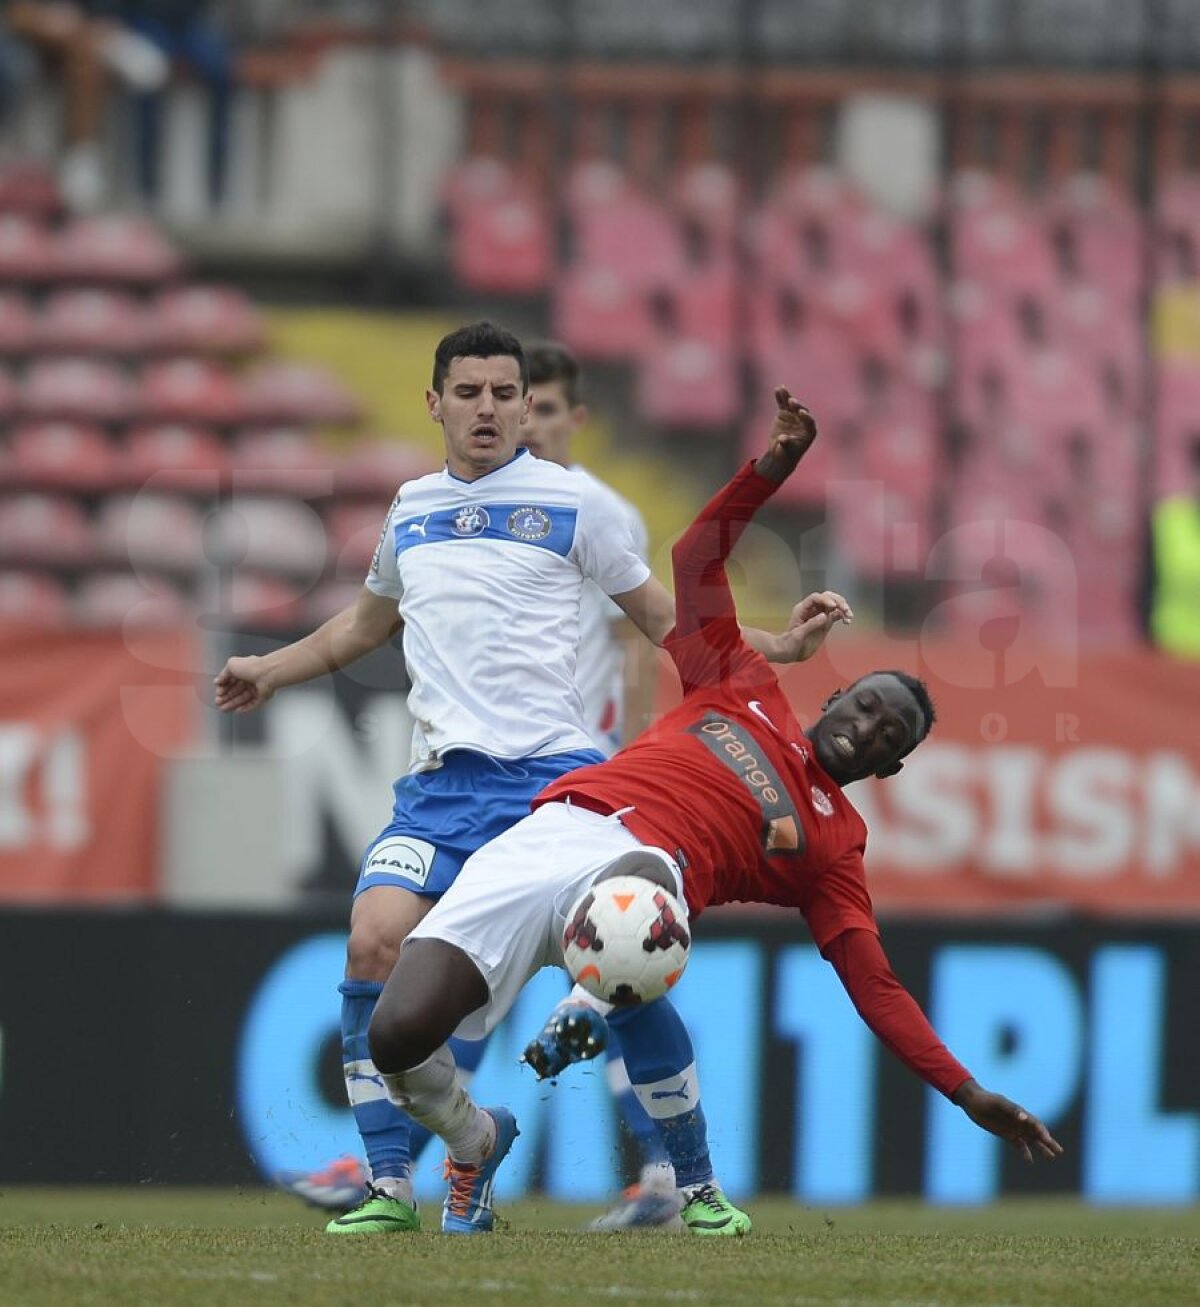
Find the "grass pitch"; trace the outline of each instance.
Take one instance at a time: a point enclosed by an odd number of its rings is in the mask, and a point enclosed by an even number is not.
[[[908,1203],[880,1203],[857,1209],[812,1209],[775,1199],[750,1203],[756,1232],[743,1241],[649,1234],[588,1236],[575,1231],[597,1209],[569,1208],[531,1201],[506,1208],[504,1228],[492,1237],[449,1240],[434,1232],[362,1240],[324,1236],[321,1215],[284,1196],[253,1191],[65,1189],[39,1190],[11,1187],[0,1192],[0,1307],[330,1307],[555,1307],[600,1301],[712,1307],[745,1303],[755,1307],[944,1307],[986,1304],[990,1307],[1196,1307],[1200,1302],[1200,1211],[1091,1210],[1070,1202],[1012,1202],[981,1210],[939,1210]]]

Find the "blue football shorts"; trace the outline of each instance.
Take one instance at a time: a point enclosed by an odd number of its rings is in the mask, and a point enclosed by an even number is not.
[[[549,783],[576,768],[604,761],[603,753],[590,749],[508,760],[464,749],[447,753],[440,768],[406,775],[395,783],[392,819],[368,848],[362,860],[354,897],[377,885],[395,885],[436,899],[452,885],[468,857],[529,814],[531,801]]]

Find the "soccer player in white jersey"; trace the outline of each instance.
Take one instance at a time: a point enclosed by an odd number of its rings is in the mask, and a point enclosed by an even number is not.
[[[348,1094],[371,1170],[371,1184],[362,1205],[326,1227],[332,1233],[371,1234],[417,1229],[421,1222],[411,1195],[410,1121],[390,1104],[366,1044],[369,1019],[403,941],[450,885],[470,853],[524,816],[534,795],[552,779],[601,756],[585,728],[575,674],[580,589],[586,577],[595,580],[645,635],[659,645],[673,623],[673,601],[638,556],[627,525],[611,494],[597,484],[529,454],[520,443],[529,412],[528,367],[520,342],[487,322],[450,332],[437,347],[427,403],[431,418],[444,428],[445,470],[403,485],[391,507],[365,586],[355,603],[303,639],[263,657],[232,657],[216,679],[216,705],[223,711],[253,711],[279,690],[346,666],[402,633],[414,727],[411,773],[395,783],[393,818],[364,854],[353,904],[342,1012],[343,1054]],[[790,657],[791,644],[783,638],[752,630],[746,637],[771,658]],[[443,1216],[444,1231],[474,1234],[474,1226],[459,1227]]]

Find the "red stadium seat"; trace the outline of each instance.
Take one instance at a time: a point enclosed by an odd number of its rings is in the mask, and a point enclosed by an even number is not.
[[[674,283],[685,274],[684,253],[679,231],[666,208],[640,195],[630,195],[607,205],[582,210],[574,216],[573,243],[576,261],[586,267],[612,269],[641,290]]]
[[[20,408],[30,417],[54,419],[117,423],[125,421],[135,412],[136,396],[123,371],[105,362],[76,358],[39,360],[32,364],[24,379],[20,394]]]
[[[258,365],[244,381],[241,398],[243,421],[247,423],[312,425],[351,425],[361,418],[361,405],[338,379],[322,368],[314,365],[278,361]]]
[[[549,216],[543,204],[533,195],[522,189],[486,204],[461,206],[453,215],[450,248],[451,265],[456,281],[474,290],[500,294],[530,295],[540,292],[549,282],[553,256],[553,245]]]
[[[720,349],[730,350],[734,348],[737,314],[737,293],[735,268],[729,260],[717,260],[702,268],[690,269],[667,289],[656,293],[656,298],[669,299],[673,329],[681,330]]]
[[[55,273],[56,257],[54,242],[47,229],[32,219],[15,214],[0,214],[0,281],[21,283],[42,281]]]
[[[639,415],[664,426],[719,427],[733,422],[740,410],[737,358],[731,350],[723,350],[702,339],[681,337],[659,341],[639,360],[636,385],[636,402]]]
[[[151,364],[142,371],[139,398],[140,412],[147,421],[156,422],[223,426],[236,424],[247,417],[241,389],[236,378],[220,365],[206,360],[187,358]]]
[[[620,166],[608,159],[591,158],[577,161],[568,170],[562,192],[565,208],[570,217],[622,202],[634,193],[630,178]]]
[[[239,494],[228,507],[215,515],[210,532],[214,550],[225,555],[238,567],[265,574],[280,574],[313,582],[324,572],[328,557],[326,533],[318,516],[305,505],[286,500]]]
[[[0,213],[15,213],[43,219],[55,218],[63,208],[62,198],[52,174],[44,164],[31,162],[13,162],[0,167]]]
[[[0,557],[6,561],[68,566],[91,561],[94,553],[93,532],[83,508],[76,500],[64,496],[34,493],[8,495],[0,500]]]
[[[1013,293],[1023,290],[1048,299],[1058,291],[1059,279],[1047,230],[1029,209],[1015,207],[990,210],[967,210],[957,215],[952,228],[952,243],[954,266],[958,276]]]
[[[829,518],[838,552],[860,575],[877,577],[901,574],[923,576],[932,540],[927,498],[912,497],[884,483],[856,478],[832,481],[829,495]]]
[[[856,219],[866,211],[867,206],[863,196],[845,175],[828,166],[818,165],[790,169],[781,173],[772,189],[771,202],[779,205],[799,217],[820,216],[838,224]]]
[[[184,266],[179,254],[157,227],[145,219],[118,215],[105,215],[75,220],[63,231],[54,248],[54,274],[59,280],[70,281],[156,285],[176,277]]]
[[[908,501],[925,509],[930,507],[934,493],[942,477],[936,428],[931,421],[878,418],[862,424],[860,444],[855,456],[856,474],[868,480],[876,480],[906,497]]]
[[[321,443],[307,431],[288,428],[245,432],[237,437],[233,450],[234,485],[238,491],[267,491],[309,497],[330,493],[333,486],[330,456]]]
[[[186,620],[191,612],[191,606],[181,589],[162,577],[145,578],[129,572],[93,574],[82,579],[77,589],[71,609],[74,619],[85,626],[110,627],[176,625]]]
[[[334,561],[334,572],[337,577],[361,578],[365,577],[383,528],[387,509],[371,503],[343,503],[335,503],[324,515],[331,557]]]
[[[716,161],[690,166],[676,176],[672,189],[673,208],[687,220],[696,224],[720,246],[728,247],[736,236],[742,198],[736,172]]]
[[[36,326],[36,344],[39,351],[50,353],[134,355],[146,348],[148,340],[146,315],[138,303],[126,294],[102,289],[71,289],[57,292],[48,297]]]
[[[121,464],[121,476],[125,483],[139,486],[149,481],[157,489],[196,493],[211,496],[219,490],[222,477],[228,477],[231,465],[227,448],[217,435],[207,428],[177,424],[161,424],[137,428],[126,437]]]
[[[394,438],[356,442],[342,457],[335,468],[335,482],[340,493],[369,495],[381,499],[386,496],[392,496],[403,483],[439,470],[443,463],[424,450]]]
[[[69,619],[69,605],[66,587],[59,578],[49,573],[7,570],[0,572],[0,621],[5,623],[22,622],[43,625],[58,625]]]
[[[5,290],[0,292],[0,356],[22,356],[28,354],[35,347],[35,321],[34,314],[26,297],[17,291]]]
[[[561,269],[553,289],[553,332],[584,359],[601,360],[634,359],[651,347],[655,335],[646,299],[626,276],[610,269],[575,266]]]
[[[150,491],[112,496],[101,505],[97,525],[97,544],[101,557],[113,563],[136,567],[139,571],[192,573],[204,562],[202,519],[201,510],[186,499]]]
[[[8,473],[13,480],[27,486],[84,491],[107,488],[115,484],[118,477],[119,457],[114,447],[98,428],[80,423],[47,421],[27,423],[16,428],[12,435]]]
[[[508,197],[518,189],[518,182],[512,167],[505,160],[491,156],[472,156],[456,162],[448,171],[442,183],[442,199],[453,215],[459,208],[488,204]]]
[[[254,354],[266,345],[266,327],[262,316],[247,295],[235,288],[219,286],[191,286],[167,291],[161,295],[151,310],[151,329],[154,349],[163,352],[230,355]]]

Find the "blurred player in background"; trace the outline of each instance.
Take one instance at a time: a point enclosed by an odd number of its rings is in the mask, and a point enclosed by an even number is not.
[[[817,434],[810,415],[781,387],[767,452],[714,497],[674,548],[676,621],[666,643],[683,681],[684,701],[615,759],[565,775],[539,796],[533,813],[469,859],[454,887],[413,932],[382,994],[370,1030],[370,1046],[391,1097],[447,1142],[449,1187],[442,1225],[487,1232],[493,1228],[492,1192],[495,1175],[518,1131],[507,1108],[480,1109],[458,1083],[446,1040],[455,1032],[480,1037],[502,1019],[527,979],[542,966],[562,964],[561,932],[573,904],[600,876],[640,874],[684,898],[691,913],[731,900],[797,907],[867,1024],[906,1065],[961,1107],[978,1126],[1013,1142],[1028,1160],[1062,1152],[1042,1123],[1008,1099],[983,1089],[951,1055],[892,972],[882,949],[864,874],[865,825],[842,791],[855,780],[895,775],[933,726],[934,709],[923,683],[900,672],[874,672],[832,698],[806,734],[771,668],[743,639],[724,563],[754,513],[792,471]],[[658,1120],[682,1191],[684,1225],[705,1236],[748,1233],[750,1220],[728,1201],[714,1178],[691,1041],[666,998],[612,1010],[637,1092]],[[795,658],[811,657],[836,622],[853,617],[845,600],[829,591],[804,601],[807,618],[792,628]]]
[[[393,818],[364,854],[352,911],[342,1012],[343,1057],[347,1090],[372,1176],[359,1207],[328,1224],[329,1233],[378,1234],[420,1228],[411,1182],[410,1120],[390,1103],[367,1046],[369,1019],[404,940],[452,883],[469,854],[527,814],[532,799],[549,781],[578,766],[603,760],[585,726],[575,679],[580,593],[585,579],[593,579],[649,639],[660,644],[674,620],[672,600],[638,554],[623,509],[600,484],[530,455],[521,445],[529,414],[528,365],[519,341],[488,322],[450,332],[437,347],[427,410],[444,431],[446,468],[402,486],[390,510],[364,589],[355,603],[306,638],[263,657],[232,657],[216,679],[216,704],[222,711],[250,712],[281,689],[346,666],[389,641],[402,629],[414,731],[410,774],[396,782]],[[759,647],[781,658],[791,648],[786,637],[748,631]],[[482,1052],[477,1043],[456,1050],[471,1070]]]

